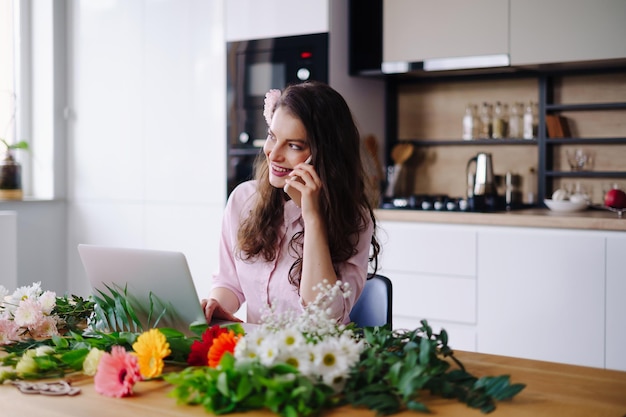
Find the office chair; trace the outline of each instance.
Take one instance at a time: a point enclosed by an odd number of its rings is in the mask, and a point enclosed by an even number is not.
[[[392,325],[392,283],[387,277],[380,275],[370,275],[361,294],[350,313],[350,320],[356,324],[358,328],[389,325],[390,329]]]

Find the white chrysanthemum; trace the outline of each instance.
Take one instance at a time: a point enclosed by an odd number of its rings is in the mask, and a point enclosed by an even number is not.
[[[266,366],[270,366],[274,364],[276,360],[280,353],[280,348],[278,343],[276,339],[272,338],[264,338],[259,347],[258,354],[261,363]]]
[[[247,335],[238,341],[235,347],[233,354],[236,360],[254,360],[258,359],[258,345],[253,341],[248,338],[248,335]]]
[[[29,299],[37,299],[42,292],[41,287],[41,282],[36,282],[29,286],[25,286],[17,288],[14,292],[11,297],[12,301],[16,306],[20,302]]]
[[[348,365],[351,366],[357,362],[360,358],[361,353],[365,347],[364,341],[360,340],[356,340],[352,332],[346,332],[341,334],[337,340],[339,347],[340,351],[345,355]]]
[[[3,302],[8,295],[9,293],[8,289],[7,289],[2,285],[0,285],[0,307],[2,307],[3,303]]]
[[[279,342],[283,346],[288,349],[300,346],[306,343],[305,339],[301,332],[294,328],[287,328],[277,332],[274,336]]]
[[[336,339],[332,338],[327,338],[317,343],[314,348],[315,356],[315,367],[317,374],[321,376],[326,381],[327,377],[334,378],[338,375],[347,373],[349,366],[345,356],[339,347]]]
[[[311,375],[316,372],[313,361],[313,356],[311,352],[313,348],[313,344],[308,344],[302,337],[302,343],[289,345],[282,345],[279,352],[276,362],[285,363],[295,368],[304,375]]]
[[[302,374],[308,376],[312,375],[315,371],[309,350],[305,349],[293,349],[281,355],[281,361],[295,368]]]
[[[41,306],[41,311],[42,309],[43,314],[49,315],[52,311],[56,305],[56,293],[51,291],[45,291],[38,299]]]
[[[16,324],[21,327],[28,327],[36,325],[43,317],[40,304],[34,299],[28,298],[20,302],[17,308],[14,313],[14,320]]]

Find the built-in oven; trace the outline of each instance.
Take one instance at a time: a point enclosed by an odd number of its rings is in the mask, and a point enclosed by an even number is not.
[[[267,127],[263,114],[265,93],[271,89],[283,89],[290,84],[313,80],[328,82],[328,32],[287,37],[231,42],[227,44],[227,188],[228,195],[236,185],[251,178],[254,160],[262,148],[267,135]]]

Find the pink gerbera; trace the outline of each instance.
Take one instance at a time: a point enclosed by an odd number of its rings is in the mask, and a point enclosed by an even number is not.
[[[113,346],[110,354],[106,352],[100,360],[94,380],[95,388],[96,392],[109,397],[123,397],[132,395],[134,384],[142,379],[139,369],[137,356],[128,353],[122,346]]]

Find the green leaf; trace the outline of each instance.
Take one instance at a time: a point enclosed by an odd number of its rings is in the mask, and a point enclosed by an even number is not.
[[[79,349],[75,350],[72,350],[68,352],[61,355],[60,360],[74,370],[81,370],[83,367],[83,363],[86,357],[89,352],[89,349]]]
[[[221,372],[218,376],[217,380],[217,384],[216,386],[220,393],[225,396],[229,396],[230,394],[230,390],[228,384],[228,377],[226,373],[225,372]]]
[[[419,360],[420,365],[424,366],[428,365],[430,361],[431,351],[431,343],[429,339],[423,338],[422,338],[420,343],[420,347]]]

